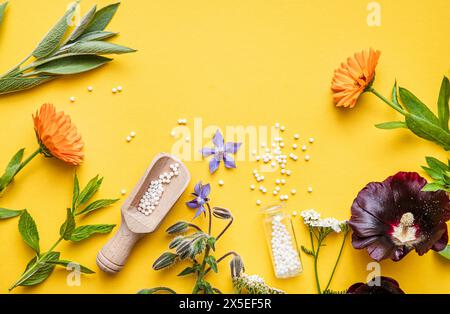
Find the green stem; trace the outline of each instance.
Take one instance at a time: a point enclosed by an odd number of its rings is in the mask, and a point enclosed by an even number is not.
[[[32,159],[40,153],[42,152],[42,148],[40,148],[38,149],[30,155],[27,159],[23,161],[16,172],[16,174],[20,172]]]
[[[375,95],[384,102],[392,108],[403,115],[405,115],[408,113],[402,109],[402,108],[395,104],[391,101],[386,98],[377,91],[372,87],[371,87],[366,90],[367,91],[372,93]]]
[[[34,274],[36,267],[38,267],[41,261],[45,259],[56,247],[63,239],[61,236],[52,246],[49,250],[37,258],[35,263],[26,271],[22,274],[22,276],[9,288],[9,292],[15,288],[22,282],[27,279]]]
[[[201,265],[201,267],[198,273],[197,281],[196,281],[192,294],[197,294],[199,291],[199,285],[200,281],[202,281],[205,275],[206,259],[209,255],[211,247],[208,245],[206,247],[204,256],[203,261]]]
[[[232,255],[236,256],[237,254],[236,252],[232,251],[231,251],[227,253],[218,259],[217,259],[216,263],[218,264],[227,257],[231,255]],[[204,273],[205,276],[211,269],[211,267],[209,267]]]
[[[2,73],[1,78],[5,78],[9,76],[21,67],[27,60],[31,58],[32,54],[29,54],[21,61],[15,66],[3,74]]]
[[[314,265],[315,277],[317,288],[318,294],[322,294],[321,290],[319,277],[318,272],[318,260],[321,243],[321,240],[319,240],[317,250],[314,255]]]
[[[345,246],[346,239],[349,232],[349,230],[347,230],[344,235],[344,236],[340,250],[336,261],[330,277],[325,289],[325,291],[328,290],[329,286],[330,286],[331,282],[336,270],[337,266],[342,254],[344,246]]]
[[[206,203],[208,210],[208,216],[209,214],[208,220],[209,218],[208,225],[208,234],[211,235],[212,225],[212,211],[210,206],[209,203]]]
[[[234,217],[231,217],[229,222],[226,226],[220,233],[216,238],[216,241],[219,240],[222,235],[226,232],[233,222],[234,221]]]

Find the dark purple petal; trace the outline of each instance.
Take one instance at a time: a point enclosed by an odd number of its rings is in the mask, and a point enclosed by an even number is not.
[[[189,208],[194,209],[199,207],[199,204],[196,199],[191,201],[190,201],[185,204],[189,207]]]
[[[207,157],[211,155],[215,154],[215,149],[213,148],[205,147],[200,150],[200,154],[201,153],[203,157]]]
[[[198,197],[200,195],[202,187],[202,183],[201,181],[197,183],[194,188],[195,193]]]
[[[389,258],[391,257],[394,251],[395,247],[391,240],[386,237],[379,237],[378,240],[367,246],[367,250],[372,258],[377,261],[380,261],[384,259]]]
[[[227,142],[225,145],[225,152],[232,154],[235,154],[239,149],[242,144],[242,143]]]
[[[447,227],[447,226],[444,222],[437,227],[435,229],[431,234],[423,233],[422,234],[425,238],[424,240],[416,244],[415,247],[416,252],[420,255],[422,255],[429,251],[431,249],[437,244],[437,248],[441,247],[444,242],[445,242],[441,250],[446,247],[446,242],[448,242]]]
[[[219,160],[214,157],[214,158],[211,159],[209,163],[209,167],[210,173],[214,173],[218,168],[220,163],[220,160]]]
[[[233,158],[227,154],[224,154],[224,163],[226,168],[236,168],[236,166],[235,162]]]
[[[216,148],[221,149],[219,148],[224,148],[224,140],[222,135],[219,130],[217,130],[213,138],[213,142],[216,147]]]
[[[445,231],[439,240],[433,245],[432,249],[435,251],[439,252],[443,250],[447,247],[448,243],[448,230],[446,225],[444,223],[445,227]]]
[[[200,195],[201,198],[206,200],[209,195],[211,191],[211,187],[209,183],[205,185],[202,188]]]

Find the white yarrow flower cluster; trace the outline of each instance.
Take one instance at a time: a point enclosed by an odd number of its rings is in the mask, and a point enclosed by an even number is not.
[[[305,225],[315,228],[316,227],[327,228],[331,228],[334,232],[339,233],[342,231],[342,226],[347,225],[347,221],[340,221],[334,218],[330,217],[325,218],[321,218],[321,214],[314,210],[315,209],[310,209],[301,212],[301,216],[303,217]]]

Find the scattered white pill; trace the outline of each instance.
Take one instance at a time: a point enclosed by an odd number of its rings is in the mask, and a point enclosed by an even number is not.
[[[280,147],[284,147],[285,146],[284,142],[280,142],[279,145]]]
[[[70,99],[71,102],[75,102],[76,98],[73,96],[71,96]]]
[[[117,89],[117,91],[121,92],[123,89],[123,87],[122,86],[118,86]]]
[[[176,132],[175,131],[171,131],[170,134],[173,138],[174,137],[176,136]]]
[[[310,137],[312,138],[309,138],[309,141],[311,144],[314,143],[314,138]]]
[[[302,151],[306,151],[307,150],[307,146],[306,145],[302,145]]]
[[[277,189],[276,191],[275,189],[273,192],[273,195],[277,195],[278,193]]]
[[[281,180],[280,182],[280,179],[276,179],[275,183],[278,184],[280,184]]]
[[[286,170],[286,175],[289,176],[291,175],[291,171],[290,170]]]
[[[310,160],[310,156],[309,155],[305,155],[305,161],[309,161]]]
[[[261,205],[261,200],[256,200],[256,204],[258,205]]]
[[[297,216],[297,211],[293,211],[292,214],[293,216]]]
[[[286,172],[286,170],[285,169],[281,169],[281,174],[285,174]]]
[[[255,160],[258,161],[262,158],[259,156],[255,156]]]
[[[266,143],[264,142],[262,142],[261,145],[261,147],[266,147]]]
[[[126,139],[127,142],[129,142],[133,139],[132,138],[131,136],[127,136]]]
[[[296,194],[297,190],[296,192],[296,189],[292,189],[291,191],[291,195],[292,193],[293,195]]]
[[[250,189],[253,190],[255,189],[255,186],[254,185],[250,185]]]
[[[122,189],[121,191],[121,195],[125,195],[127,191],[125,190],[127,189]]]
[[[280,131],[285,131],[285,126],[283,125],[284,126],[280,126]]]
[[[133,139],[136,135],[136,132],[132,131],[131,130],[130,135]]]
[[[262,193],[267,193],[267,189],[265,187],[262,191]]]
[[[186,138],[185,136],[185,141],[188,142],[190,142],[190,138],[188,135]]]
[[[300,138],[299,134],[295,133],[297,134],[294,134],[294,139],[298,140]]]
[[[280,124],[279,123],[275,123],[275,128],[279,128],[280,126]]]
[[[218,182],[219,186],[223,186],[224,185],[224,181],[223,180],[219,180]]]
[[[307,193],[312,193],[313,192],[313,188],[312,187],[308,187],[307,191],[309,192]]]
[[[92,92],[93,91],[93,87],[92,86],[88,86],[88,88],[87,88],[89,92]]]
[[[271,167],[275,167],[276,165],[276,163],[275,162],[271,162]]]
[[[281,183],[283,186],[286,182],[286,180],[284,179],[283,180],[282,178]]]
[[[293,149],[297,149],[298,147],[298,145],[297,144],[293,144],[292,147]]]
[[[117,88],[112,88],[112,93],[116,93],[117,92]]]
[[[278,186],[276,186],[275,189],[276,191],[280,191],[280,187]]]

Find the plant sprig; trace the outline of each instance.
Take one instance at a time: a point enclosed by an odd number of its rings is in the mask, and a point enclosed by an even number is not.
[[[113,60],[103,55],[131,53],[137,51],[131,48],[104,41],[117,35],[117,33],[111,32],[105,30],[117,11],[120,3],[111,4],[99,10],[94,6],[84,15],[76,27],[68,34],[69,27],[80,1],[76,1],[41,40],[34,50],[15,66],[0,76],[0,95],[26,90],[60,77],[89,71],[104,65]],[[3,15],[5,4],[0,7],[0,22]]]
[[[88,239],[96,234],[103,234],[108,233],[116,226],[111,224],[105,224],[77,226],[76,220],[76,216],[85,215],[93,211],[115,203],[119,199],[112,199],[98,200],[86,205],[89,201],[99,189],[103,180],[97,176],[90,180],[88,184],[80,191],[78,176],[75,173],[74,180],[74,186],[71,207],[66,209],[66,219],[60,228],[58,240],[46,251],[42,252],[40,245],[40,241],[38,229],[34,220],[27,210],[12,210],[0,209],[0,219],[5,219],[20,216],[18,228],[23,240],[36,254],[27,265],[24,272],[20,277],[9,289],[10,291],[19,286],[31,286],[39,284],[46,280],[52,273],[56,266],[61,266],[66,268],[72,262],[60,258],[60,252],[55,251],[57,246],[63,241],[79,242]],[[84,266],[80,265],[80,272],[87,274],[91,274],[95,272]]]
[[[423,191],[435,191],[442,190],[450,193],[450,160],[447,160],[447,163],[442,162],[437,159],[433,157],[426,157],[426,161],[428,166],[421,166],[424,170],[434,181],[429,183],[424,186]]]

